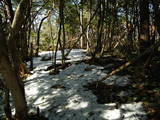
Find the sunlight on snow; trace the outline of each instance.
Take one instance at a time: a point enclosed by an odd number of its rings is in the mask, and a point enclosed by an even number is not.
[[[102,113],[101,117],[102,115],[102,118],[114,120],[121,118],[121,113],[119,109],[116,109],[112,110],[106,110]]]
[[[89,102],[85,102],[83,101],[79,102],[73,101],[69,103],[66,107],[66,108],[73,109],[77,110],[78,109],[86,108],[88,106]]]
[[[118,120],[124,118],[124,120],[136,120],[134,119],[140,120],[137,115],[145,116],[145,112],[141,103],[137,103],[123,104],[117,109],[115,103],[109,104],[98,104],[96,96],[89,90],[86,90],[83,86],[96,80],[106,75],[106,70],[103,71],[104,67],[92,65],[84,64],[86,63],[73,64],[56,75],[48,75],[49,72],[44,70],[53,62],[49,61],[40,61],[40,58],[35,58],[34,61],[37,67],[32,71],[33,73],[25,82],[25,87],[27,99],[29,106],[39,107],[42,113],[51,120],[80,120],[78,119],[84,120],[88,119],[105,120],[103,119],[112,120]],[[105,80],[106,85],[107,84],[123,86],[127,85],[130,81],[129,76],[115,76],[115,75]],[[74,61],[75,58],[79,60],[84,58],[84,51],[80,49],[80,50],[76,49],[71,52],[69,57],[70,61]],[[40,53],[41,56],[47,55],[51,55],[51,52],[45,52]],[[51,86],[61,85],[65,87],[62,88],[55,88]],[[58,58],[60,58],[60,52],[58,52]],[[60,60],[57,61],[60,62]],[[88,71],[85,70],[88,69]]]

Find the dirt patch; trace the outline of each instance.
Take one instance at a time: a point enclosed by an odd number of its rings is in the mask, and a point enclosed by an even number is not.
[[[64,69],[71,65],[71,63],[66,63],[64,64],[56,64],[56,67],[58,69]],[[52,65],[48,67],[47,68],[45,71],[53,70],[55,66],[55,65]]]
[[[122,86],[106,85],[105,83],[101,82],[98,83],[94,82],[95,83],[91,83],[85,86],[83,86],[89,90],[92,90],[93,94],[95,94],[97,97],[97,102],[101,104],[117,102],[122,103],[126,103],[127,101],[128,96],[127,98],[126,96],[132,95],[131,90],[134,89],[130,87],[132,86]]]
[[[91,83],[83,87],[87,88],[87,90],[91,90],[93,93],[97,98],[97,102],[100,104],[113,103],[117,103],[117,105],[121,105],[123,103],[142,102],[144,103],[144,106],[149,119],[147,120],[160,120],[160,90],[157,85],[159,84],[154,82],[146,83],[133,83],[126,86],[120,86],[108,85],[102,82],[97,83],[95,82],[93,83]]]
[[[47,118],[41,115],[35,114],[29,114],[29,115],[28,119],[31,120],[49,120]]]
[[[59,88],[62,89],[66,89],[66,87],[62,85],[54,85],[50,88],[59,89]]]

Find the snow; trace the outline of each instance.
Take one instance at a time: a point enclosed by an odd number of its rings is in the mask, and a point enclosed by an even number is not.
[[[121,118],[121,113],[119,109],[115,109],[113,110],[106,110],[102,113],[102,117],[106,119],[117,119]]]
[[[97,79],[101,78],[106,75],[107,71],[103,70],[105,66],[104,67],[86,64],[82,62],[80,63],[73,63],[79,60],[86,59],[85,52],[83,49],[76,49],[71,51],[69,55],[70,60],[66,60],[71,62],[72,60],[73,64],[56,75],[49,75],[49,71],[45,71],[48,66],[52,65],[52,61],[41,61],[42,56],[48,56],[53,53],[50,51],[46,51],[39,54],[41,57],[34,58],[34,65],[35,69],[31,72],[34,73],[26,79],[25,84],[25,89],[27,102],[29,107],[30,107],[30,111],[35,111],[36,107],[40,107],[40,112],[50,120],[142,120],[146,120],[146,114],[144,110],[142,102],[136,103],[129,103],[120,105],[117,109],[117,103],[99,104],[98,105],[96,96],[91,92],[93,91],[85,89],[83,86],[93,82],[98,80]],[[117,76],[115,75],[104,81],[106,84],[124,86],[131,82],[130,81],[129,76]],[[58,53],[57,62],[60,62],[61,55],[59,50]],[[123,95],[127,93],[119,93]],[[56,86],[63,86],[61,87],[54,87]]]
[[[83,63],[74,64],[75,59],[76,57],[76,61],[81,60],[86,58],[84,50],[80,49],[76,49],[71,52],[68,58],[74,63],[64,70],[62,70],[59,74],[50,76],[48,71],[44,70],[53,63],[50,61],[40,61],[40,58],[35,58],[34,61],[36,63],[36,67],[33,71],[33,75],[27,78],[25,85],[26,95],[27,101],[30,106],[34,106],[40,108],[42,114],[49,118],[49,120],[88,120],[86,119],[93,120],[137,120],[146,119],[146,114],[143,107],[142,103],[138,103],[122,104],[118,109],[116,103],[104,104],[98,104],[96,96],[90,90],[86,90],[83,86],[96,80],[106,75],[107,71],[103,71],[104,67],[86,64],[82,62]],[[113,85],[126,86],[130,81],[129,76],[117,76],[115,75],[104,81],[106,84]],[[53,54],[47,51],[40,53],[40,56],[44,56]],[[59,63],[60,61],[61,55],[59,50],[57,59]],[[55,88],[51,86],[59,85],[64,86],[61,88]],[[124,92],[119,94],[121,95],[128,94]]]
[[[32,72],[39,71],[47,69],[47,67],[53,64],[53,60],[47,61],[41,61],[41,59],[43,56],[48,57],[54,58],[54,52],[52,51],[44,51],[40,53],[39,54],[40,57],[33,58],[35,59],[33,60],[34,66],[32,66],[36,69],[32,70],[34,71]],[[86,50],[80,49],[75,49],[71,51],[68,57],[69,60],[66,60],[66,62],[75,62],[80,60],[90,58],[85,55]],[[61,55],[61,51],[57,51],[57,58],[56,56],[57,60],[57,63],[60,63],[61,61],[61,57],[62,59]],[[27,64],[29,65],[30,63],[28,62]],[[68,50],[64,51],[67,52],[67,51]]]

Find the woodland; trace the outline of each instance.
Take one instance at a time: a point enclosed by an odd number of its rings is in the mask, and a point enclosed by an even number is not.
[[[0,0],[0,120],[160,120],[160,29],[160,0]]]

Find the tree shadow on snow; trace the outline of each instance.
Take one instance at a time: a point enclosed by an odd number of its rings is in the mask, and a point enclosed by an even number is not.
[[[145,113],[143,109],[142,103],[133,102],[129,103],[125,102],[125,100],[122,104],[116,103],[121,100],[115,101],[110,101],[107,103],[103,102],[103,104],[99,104],[99,97],[94,93],[92,89],[89,90],[86,86],[97,80],[102,75],[100,70],[94,66],[87,65],[83,63],[79,64],[76,64],[69,67],[62,71],[57,75],[49,76],[46,72],[46,74],[37,73],[34,77],[26,82],[26,95],[29,106],[39,107],[42,114],[43,114],[50,120],[74,120],[78,119],[83,120],[118,120],[125,119],[123,120],[131,119],[135,120],[136,119],[145,119]],[[108,93],[105,88],[99,88],[103,91],[97,91],[99,96],[112,93],[116,88],[112,87],[112,91],[108,89]],[[100,100],[104,100],[110,98],[109,94],[106,98],[101,97]],[[121,87],[117,90],[122,89]],[[123,94],[125,93],[120,93]]]

